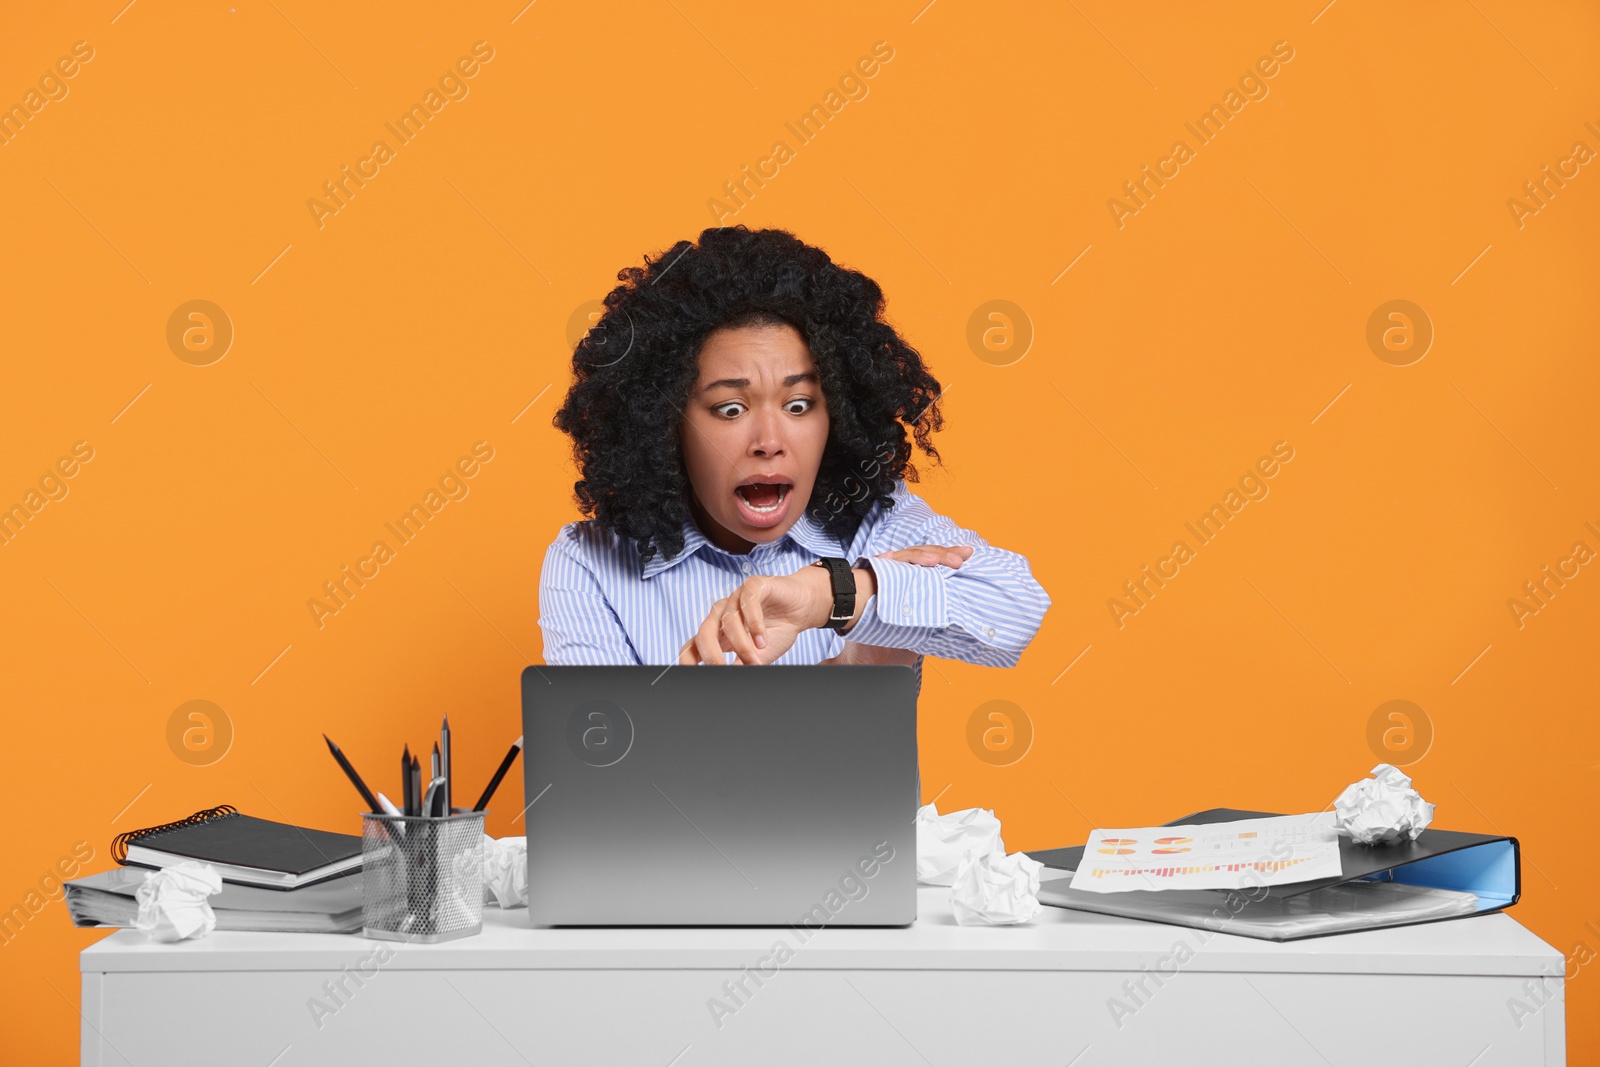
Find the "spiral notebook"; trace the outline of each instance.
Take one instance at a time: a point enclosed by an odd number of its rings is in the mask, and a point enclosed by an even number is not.
[[[119,864],[163,868],[190,861],[212,864],[226,882],[277,889],[293,889],[319,882],[361,868],[361,837],[300,827],[243,815],[229,804],[197,812],[183,820],[120,834],[112,843],[112,856]]]

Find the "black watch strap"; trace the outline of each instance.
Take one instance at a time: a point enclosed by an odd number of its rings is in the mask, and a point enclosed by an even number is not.
[[[852,567],[844,558],[823,557],[813,565],[825,568],[830,574],[833,596],[833,605],[830,617],[824,625],[831,630],[841,631],[849,624],[855,613],[856,601],[856,583]]]

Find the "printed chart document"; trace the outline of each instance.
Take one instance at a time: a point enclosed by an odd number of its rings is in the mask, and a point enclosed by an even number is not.
[[[1231,889],[1292,883],[1343,875],[1333,812],[1205,824],[1094,830],[1086,845],[1083,861],[1072,876],[1071,889],[1097,893],[1113,893],[1137,890]]]

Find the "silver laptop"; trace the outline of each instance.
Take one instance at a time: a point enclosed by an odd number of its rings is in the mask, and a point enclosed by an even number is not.
[[[522,675],[530,914],[534,925],[904,926],[916,919],[914,818],[918,801],[915,675],[908,666],[529,666]]]

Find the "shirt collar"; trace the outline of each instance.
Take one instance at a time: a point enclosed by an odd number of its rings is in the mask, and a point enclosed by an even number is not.
[[[803,513],[779,541],[768,545],[758,545],[750,555],[755,556],[778,549],[788,539],[819,557],[844,555],[847,547],[812,519],[808,513]],[[643,567],[642,577],[647,580],[673,567],[701,551],[731,557],[736,554],[726,552],[709,541],[691,518],[684,520],[682,528],[684,543],[683,549],[669,560],[659,550]]]

